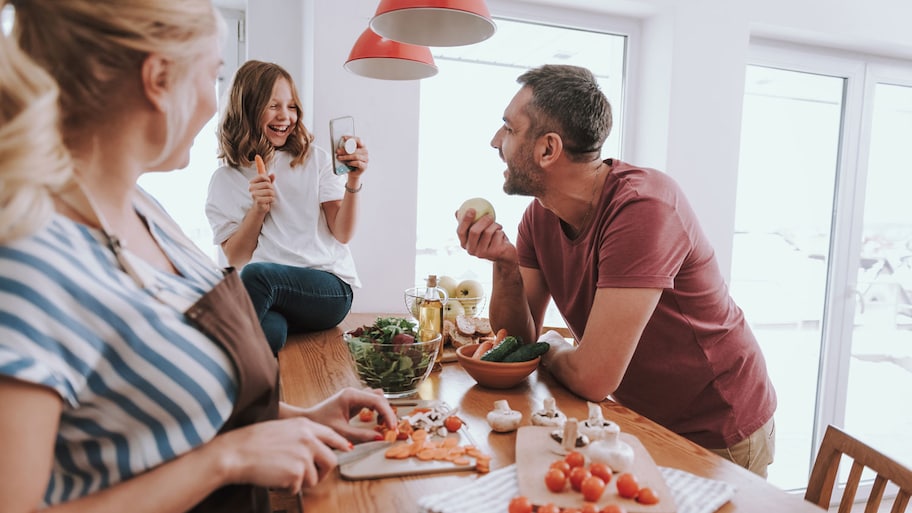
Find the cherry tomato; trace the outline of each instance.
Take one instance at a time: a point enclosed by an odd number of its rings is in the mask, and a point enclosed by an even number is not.
[[[517,496],[512,499],[509,504],[508,511],[510,513],[532,513],[532,503],[527,497],[523,496]]]
[[[616,484],[618,493],[621,497],[631,499],[637,496],[639,489],[639,485],[635,475],[628,473],[623,473],[618,478]]]
[[[602,508],[598,513],[627,513],[625,508],[616,504],[609,504]]]
[[[580,513],[599,513],[598,507],[596,504],[592,503],[585,503],[582,507],[580,511]]]
[[[592,475],[600,477],[605,483],[610,483],[612,476],[612,471],[609,466],[603,463],[597,463],[599,462],[590,464],[589,469]]]
[[[552,503],[548,503],[541,506],[537,509],[537,513],[560,513],[560,509]]]
[[[647,487],[642,487],[638,492],[636,499],[637,502],[647,505],[651,505],[659,503],[659,498],[651,488]]]
[[[582,481],[581,487],[581,491],[585,500],[591,502],[596,502],[602,495],[606,487],[605,481],[596,476],[591,475]]]
[[[545,482],[546,486],[551,492],[558,493],[562,492],[566,486],[567,476],[560,469],[554,468],[550,468],[545,475]]]
[[[580,467],[585,465],[585,456],[581,453],[577,451],[572,451],[565,456],[565,461],[572,467]]]
[[[581,491],[582,483],[586,479],[592,476],[589,470],[584,467],[574,467],[571,471],[569,478],[571,485],[572,489],[576,491]]]
[[[361,422],[370,422],[374,420],[374,412],[370,408],[364,407],[359,411],[358,417]]]
[[[458,432],[463,425],[463,421],[458,417],[454,415],[455,416],[448,416],[444,421],[444,425],[448,432],[453,433]]]
[[[550,466],[550,468],[556,468],[562,471],[565,475],[569,475],[571,470],[571,466],[564,460],[560,460],[553,462]]]

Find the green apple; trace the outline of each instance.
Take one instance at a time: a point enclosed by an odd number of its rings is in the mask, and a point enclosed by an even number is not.
[[[496,220],[495,210],[492,204],[484,198],[477,197],[466,200],[460,207],[457,213],[457,219],[461,220],[468,209],[475,209],[475,219],[476,221],[485,215],[490,215],[492,220]]]
[[[477,309],[482,299],[485,295],[484,287],[479,281],[470,279],[461,281],[457,286],[455,297],[462,305],[466,315],[473,316],[477,315]]]
[[[455,298],[457,289],[458,283],[453,277],[445,275],[438,277],[437,285],[441,288],[447,292],[448,298]]]
[[[460,301],[454,300],[449,300],[444,306],[444,319],[450,321],[455,322],[456,317],[460,315],[465,315],[465,310],[463,306]]]

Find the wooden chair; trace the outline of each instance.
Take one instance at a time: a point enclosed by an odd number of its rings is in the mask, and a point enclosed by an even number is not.
[[[829,509],[832,494],[838,475],[839,464],[843,454],[854,460],[850,472],[846,486],[839,504],[838,513],[850,513],[863,471],[868,468],[877,473],[864,512],[876,513],[881,504],[887,483],[891,483],[900,488],[892,506],[891,513],[903,513],[908,505],[912,491],[912,469],[908,468],[853,437],[836,427],[829,425],[826,431],[810,477],[804,499],[825,509]]]

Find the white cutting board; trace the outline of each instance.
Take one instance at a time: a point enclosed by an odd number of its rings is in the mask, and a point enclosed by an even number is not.
[[[449,461],[423,461],[413,457],[405,459],[392,459],[385,456],[386,449],[382,449],[359,459],[347,463],[340,466],[340,473],[343,478],[351,480],[374,479],[390,477],[413,475],[420,475],[447,472],[471,470],[475,470],[475,459],[468,457],[469,463],[464,465],[458,465]],[[407,416],[413,408],[437,402],[417,400],[414,405],[402,406],[397,406],[397,414],[401,417]],[[458,433],[450,433],[447,437],[457,438],[460,446],[470,443],[462,433],[467,428],[463,427]],[[352,419],[352,423],[361,422],[356,419]],[[399,440],[396,444],[405,442]],[[440,437],[428,439],[442,439]]]

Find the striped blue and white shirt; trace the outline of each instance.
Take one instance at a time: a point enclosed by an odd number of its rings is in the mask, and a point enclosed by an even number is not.
[[[43,501],[49,505],[75,499],[125,480],[187,452],[213,438],[230,415],[236,395],[237,379],[232,361],[218,345],[187,322],[182,310],[158,301],[121,270],[102,233],[58,215],[35,235],[0,247],[0,374],[52,388],[65,402],[56,441],[54,463]],[[192,303],[221,279],[220,270],[201,252],[167,235],[171,232],[147,218],[154,236],[182,276],[145,269],[155,278],[157,286]]]

